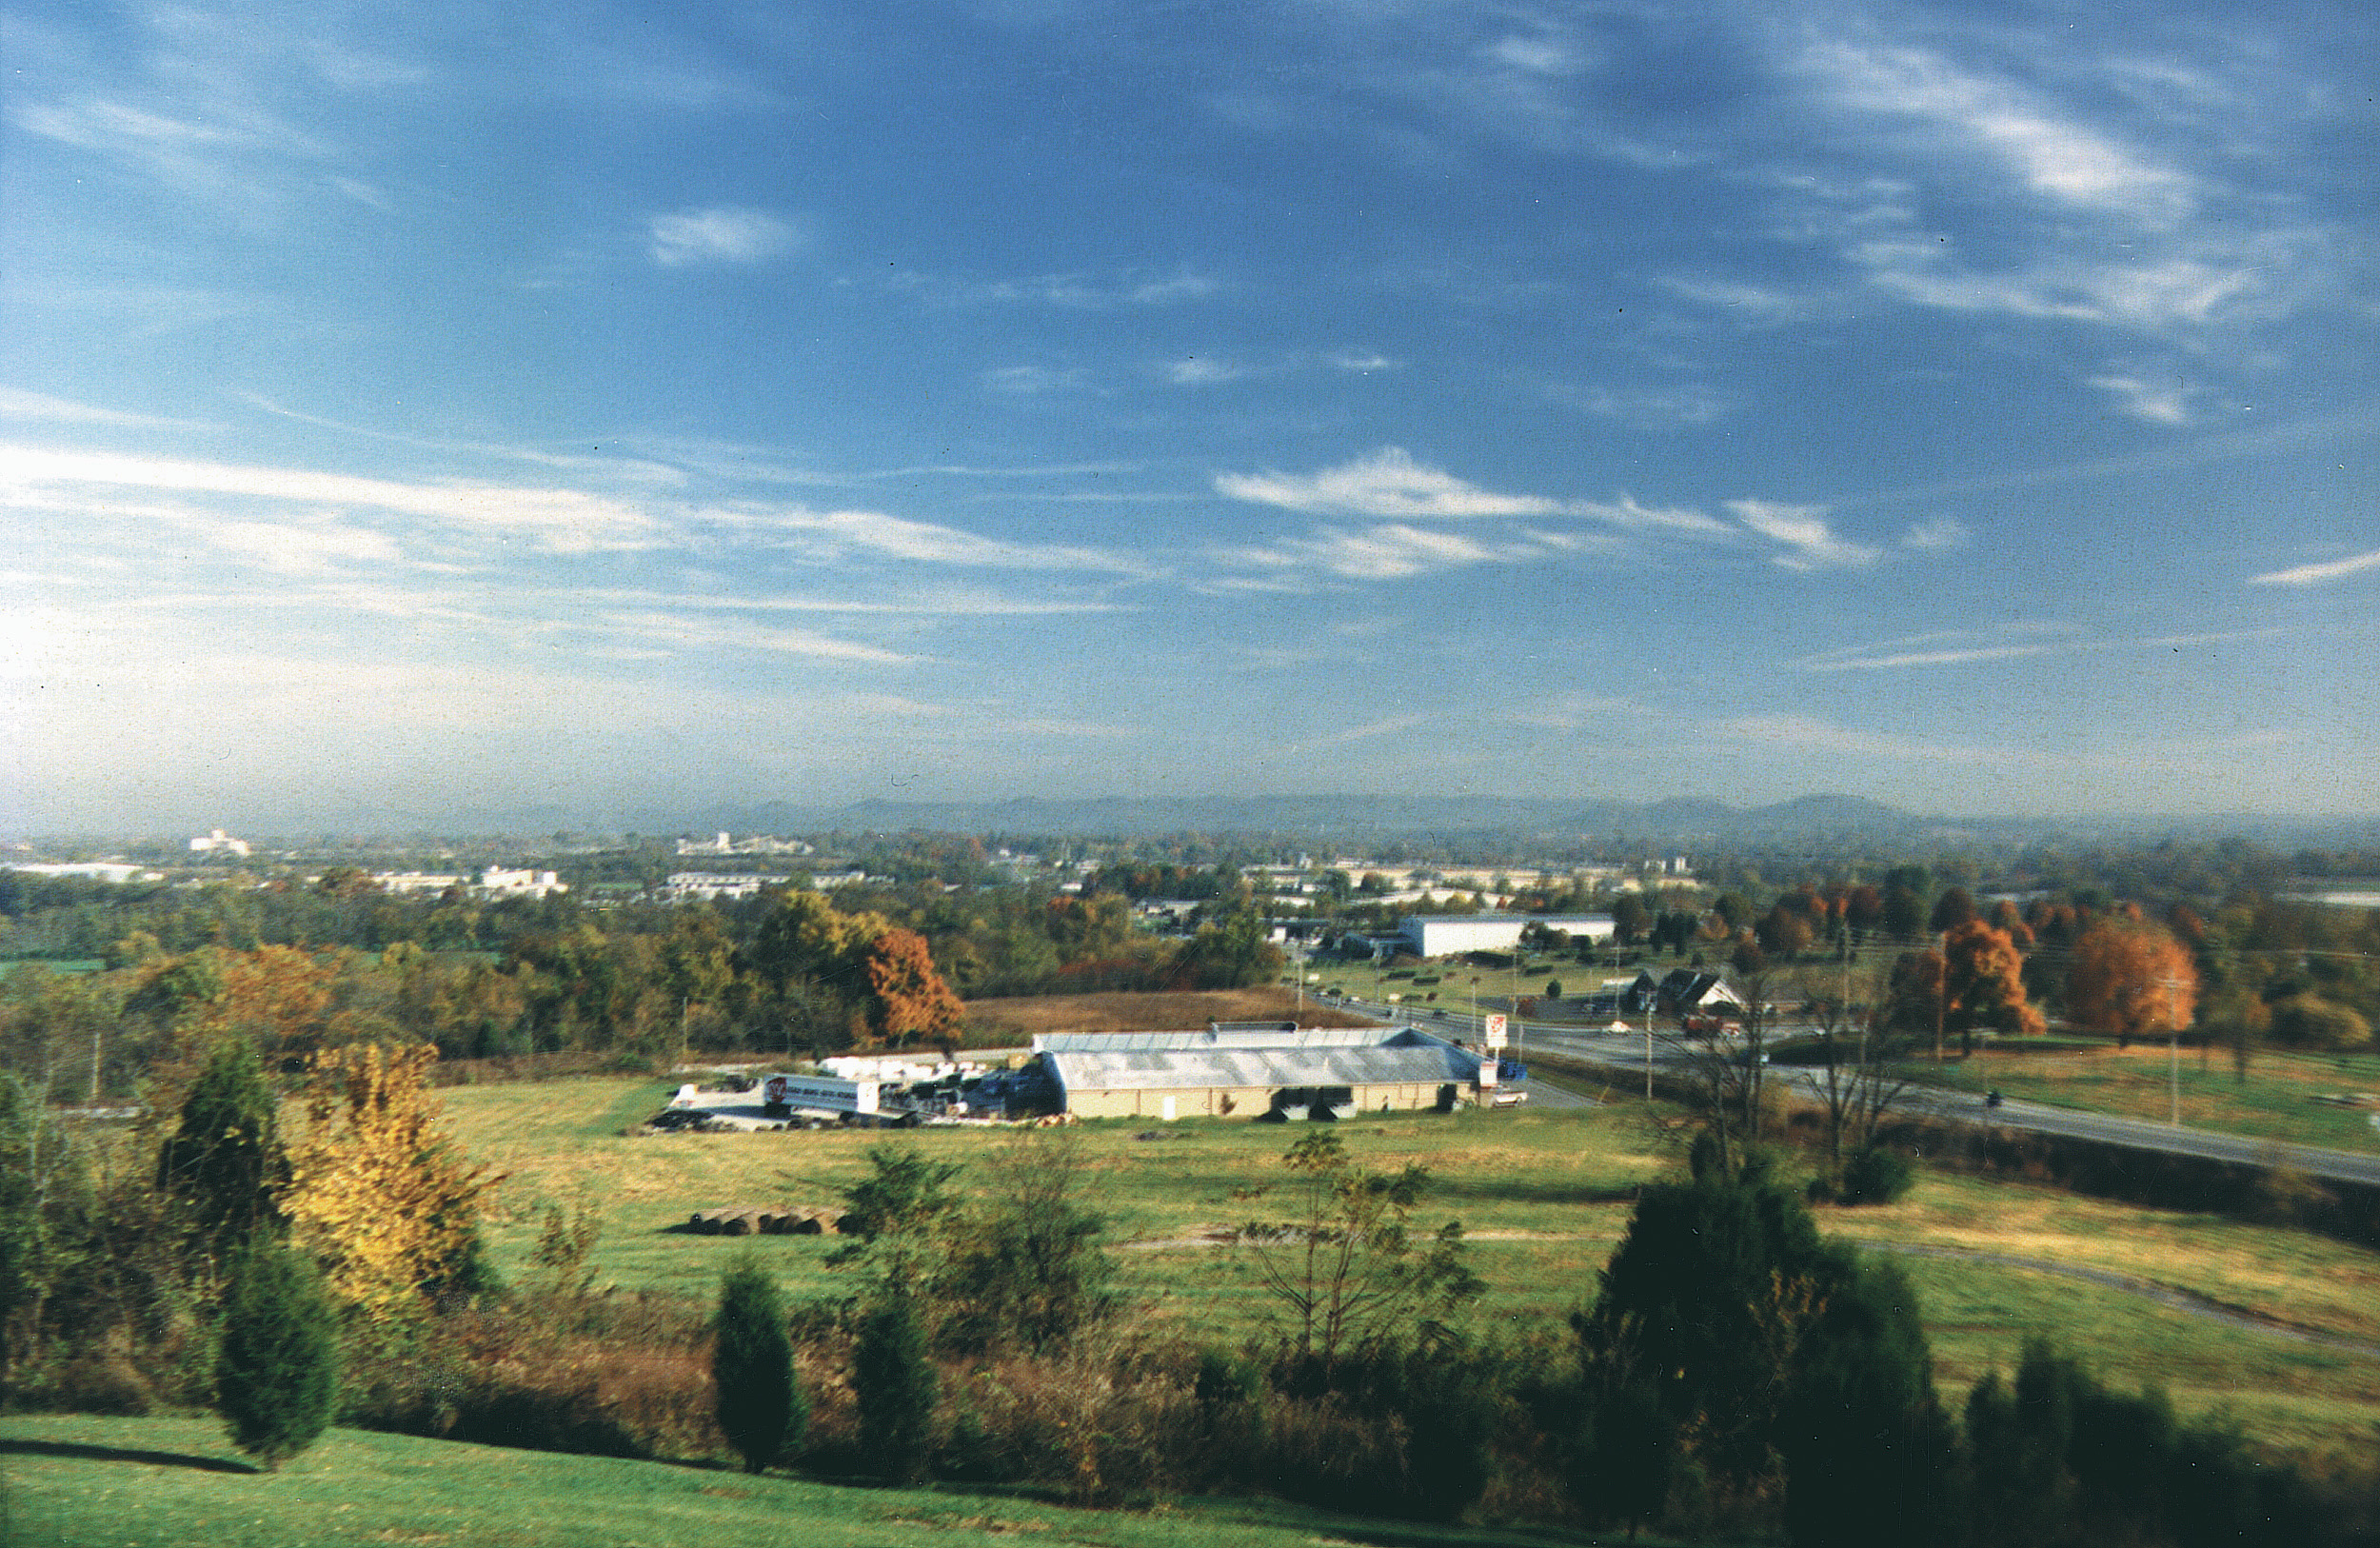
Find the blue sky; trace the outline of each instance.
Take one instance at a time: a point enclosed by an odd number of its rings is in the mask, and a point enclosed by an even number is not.
[[[719,801],[1397,791],[1767,802],[1822,789],[1955,814],[2373,812],[2380,705],[2380,33],[2361,6],[1466,5],[1346,0],[1265,4],[103,6],[10,7],[0,209],[0,827],[268,826],[327,811],[424,815],[541,801],[650,811]]]

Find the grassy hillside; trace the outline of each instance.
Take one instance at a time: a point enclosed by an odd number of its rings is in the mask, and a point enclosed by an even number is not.
[[[251,1473],[210,1420],[30,1416],[0,1419],[0,1462],[6,1469],[12,1543],[51,1548],[290,1548],[294,1545],[392,1544],[561,1548],[881,1548],[1018,1538],[1104,1548],[1296,1548],[1319,1541],[1392,1541],[1405,1548],[1492,1548],[1591,1539],[1535,1530],[1524,1534],[1363,1523],[1279,1504],[1198,1503],[1142,1513],[1078,1510],[956,1491],[854,1488],[663,1464],[532,1453],[339,1430],[273,1475]]]
[[[836,1131],[625,1138],[622,1129],[661,1107],[666,1084],[613,1079],[466,1088],[445,1094],[450,1118],[469,1153],[505,1173],[509,1216],[490,1232],[499,1266],[510,1273],[527,1260],[539,1202],[591,1199],[606,1219],[596,1265],[605,1283],[709,1296],[727,1259],[748,1246],[764,1253],[795,1299],[840,1294],[844,1280],[822,1262],[833,1242],[817,1238],[710,1239],[673,1231],[693,1209],[736,1203],[832,1202],[885,1136]],[[2214,1322],[2115,1288],[1969,1257],[1910,1257],[1905,1263],[1923,1295],[1939,1372],[1953,1399],[2036,1330],[2062,1340],[2118,1384],[2161,1381],[2186,1414],[2231,1407],[2265,1443],[2325,1453],[2359,1444],[2380,1421],[2380,1359]],[[1475,1315],[1481,1329],[1550,1331],[1594,1292],[1597,1275],[1625,1227],[1636,1185],[1679,1170],[1678,1148],[1631,1105],[1581,1111],[1401,1115],[1339,1125],[1340,1137],[1360,1163],[1383,1169],[1418,1160],[1436,1178],[1422,1219],[1464,1222],[1476,1269],[1491,1285]],[[2040,1260],[2169,1285],[2269,1320],[2380,1346],[2380,1255],[2322,1238],[2211,1216],[2142,1209],[2043,1188],[1927,1173],[1910,1201],[1885,1208],[1820,1210],[1821,1228],[1869,1241]],[[1268,1207],[1251,1193],[1276,1181],[1295,1127],[1218,1121],[1148,1125],[1119,1121],[1076,1127],[1129,1290],[1146,1318],[1213,1340],[1261,1331],[1268,1307],[1240,1255],[1213,1238]],[[1007,1131],[928,1129],[891,1138],[961,1163],[1005,1141]]]

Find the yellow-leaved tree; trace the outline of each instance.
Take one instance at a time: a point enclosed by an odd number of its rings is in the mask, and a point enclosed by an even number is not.
[[[310,1062],[306,1132],[289,1149],[290,1181],[282,1201],[284,1212],[327,1261],[333,1290],[378,1320],[422,1308],[468,1273],[477,1245],[477,1221],[484,1198],[500,1179],[464,1161],[444,1131],[425,1077],[439,1056],[434,1045],[361,1043],[317,1053]]]

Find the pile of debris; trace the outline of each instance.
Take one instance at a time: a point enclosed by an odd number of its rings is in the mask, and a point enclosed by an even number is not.
[[[731,1206],[697,1211],[690,1216],[685,1229],[693,1234],[737,1236],[763,1234],[777,1235],[808,1235],[842,1234],[845,1211],[839,1207],[786,1205],[783,1206]]]

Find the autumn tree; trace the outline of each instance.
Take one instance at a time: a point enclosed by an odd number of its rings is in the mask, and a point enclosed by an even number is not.
[[[466,1278],[477,1255],[477,1221],[483,1198],[498,1180],[463,1161],[442,1128],[425,1076],[437,1058],[435,1046],[366,1043],[318,1054],[310,1064],[306,1134],[290,1150],[291,1181],[284,1200],[284,1210],[328,1260],[333,1290],[378,1320],[407,1313]]]
[[[2067,978],[2066,1003],[2069,1018],[2077,1024],[2125,1041],[2188,1026],[2192,1021],[2198,990],[2198,973],[2190,952],[2163,929],[2127,920],[2110,920],[2094,924],[2075,942]]]
[[[2024,959],[2008,934],[1977,919],[1948,931],[1941,948],[1903,953],[1894,968],[1879,1024],[1901,1036],[1930,1042],[1954,1033],[1969,1049],[1976,1030],[1988,1030],[2006,1035],[2037,1035],[2046,1029],[2045,1019],[2028,1002],[2023,974]]]
[[[931,1045],[955,1038],[964,1023],[964,1006],[937,972],[924,938],[905,929],[889,929],[867,947],[862,966],[869,999],[866,1015],[871,1040],[884,1046],[903,1047],[918,1043]]]

